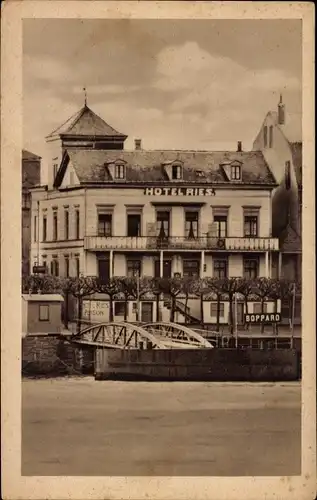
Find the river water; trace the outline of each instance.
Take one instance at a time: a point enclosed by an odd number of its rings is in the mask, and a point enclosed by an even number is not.
[[[300,474],[300,437],[301,419],[300,410],[301,390],[300,383],[254,384],[235,383],[145,382],[96,381],[91,377],[36,380],[24,379],[22,386],[22,475],[62,475],[73,476],[144,475],[183,476],[287,475]]]

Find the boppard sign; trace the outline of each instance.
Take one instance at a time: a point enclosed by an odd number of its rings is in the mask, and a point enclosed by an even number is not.
[[[148,196],[214,196],[216,193],[214,188],[202,188],[172,187],[148,187],[144,189],[144,194]]]
[[[258,323],[263,324],[268,323],[266,324],[279,323],[281,320],[281,314],[279,313],[262,313],[260,314],[245,314],[245,322],[249,324],[252,323]]]

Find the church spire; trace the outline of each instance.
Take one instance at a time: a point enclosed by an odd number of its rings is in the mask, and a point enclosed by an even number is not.
[[[86,87],[83,88],[84,96],[84,106],[87,107],[87,94]]]

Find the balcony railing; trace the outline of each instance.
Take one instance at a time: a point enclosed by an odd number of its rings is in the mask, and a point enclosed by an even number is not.
[[[97,251],[108,250],[198,250],[238,251],[275,251],[279,250],[279,242],[277,238],[249,237],[237,237],[217,238],[206,235],[195,238],[175,237],[160,238],[153,236],[142,236],[138,237],[124,236],[85,236],[84,245],[85,250]]]

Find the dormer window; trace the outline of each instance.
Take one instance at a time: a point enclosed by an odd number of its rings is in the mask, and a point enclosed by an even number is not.
[[[182,179],[182,166],[179,164],[175,164],[173,165],[172,166],[172,180],[177,180]]]
[[[196,173],[197,177],[205,177],[205,173],[201,170],[197,170]]]
[[[115,179],[125,179],[125,165],[123,164],[115,164]]]
[[[240,180],[241,180],[241,165],[238,165],[234,164],[236,165],[231,165],[231,180],[235,181]]]

